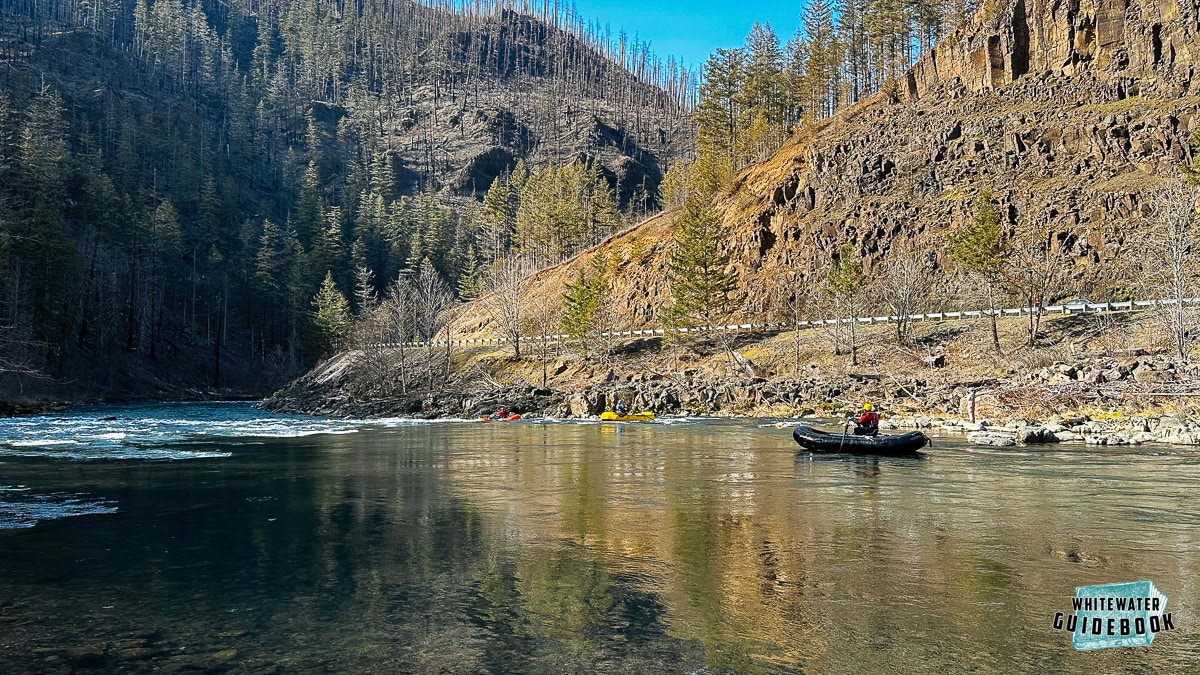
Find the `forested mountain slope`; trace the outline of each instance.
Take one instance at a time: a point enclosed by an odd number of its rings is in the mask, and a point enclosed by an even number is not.
[[[986,3],[964,26],[932,47],[913,68],[877,93],[821,121],[803,125],[770,159],[749,165],[713,197],[710,210],[720,224],[715,246],[735,284],[727,299],[716,295],[709,301],[728,306],[723,316],[762,319],[831,314],[830,271],[848,263],[879,285],[857,291],[852,308],[861,316],[873,302],[884,306],[889,274],[922,276],[943,291],[921,300],[924,306],[977,303],[978,278],[958,287],[958,295],[939,282],[948,280],[948,236],[976,218],[982,193],[998,219],[1006,257],[998,272],[1012,277],[1013,303],[1067,291],[1102,300],[1115,294],[1146,293],[1140,272],[1163,267],[1147,258],[1147,230],[1155,211],[1156,187],[1181,180],[1181,170],[1194,165],[1200,116],[1200,51],[1196,8],[1192,4],[1146,0],[1074,0],[1070,2],[1005,1]],[[618,326],[641,326],[675,302],[670,293],[671,245],[648,247],[636,229],[552,274],[544,273],[528,291],[534,297],[561,297],[565,282],[591,270],[595,256],[610,261],[609,285]],[[1062,263],[1076,283],[1032,290],[1049,266]],[[464,324],[481,334],[489,331],[482,313]],[[670,232],[661,219],[646,224],[647,231]],[[647,273],[637,275],[624,268],[633,261]],[[689,215],[677,209],[676,222]]]
[[[368,0],[354,4],[318,0],[234,2],[20,0],[0,5],[0,384],[7,397],[55,378],[75,392],[142,395],[216,386],[261,393],[322,352],[311,330],[312,299],[327,274],[350,299],[382,293],[401,270],[426,266],[468,294],[475,274],[521,237],[549,236],[539,231],[512,231],[518,209],[568,201],[585,214],[577,230],[544,244],[545,256],[566,255],[617,228],[623,215],[655,208],[664,164],[688,151],[694,131],[687,106],[695,88],[694,76],[649,54],[645,46],[601,35],[571,14],[480,4],[455,9],[396,0]],[[505,188],[488,205],[480,202],[498,175]]]

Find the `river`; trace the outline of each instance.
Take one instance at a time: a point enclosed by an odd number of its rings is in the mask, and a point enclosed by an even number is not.
[[[1167,447],[982,450],[942,437],[920,458],[857,458],[797,453],[789,431],[764,421],[673,420],[645,423],[328,420],[266,414],[239,402],[94,407],[0,422],[0,672],[78,672],[387,673],[411,672],[648,673],[796,672],[837,673],[1181,672],[1200,663],[1200,507],[1200,451]],[[1175,629],[1158,633],[1150,647],[1074,651],[1069,633],[1052,628],[1055,612],[1069,613],[1076,586],[1150,579],[1167,597]]]

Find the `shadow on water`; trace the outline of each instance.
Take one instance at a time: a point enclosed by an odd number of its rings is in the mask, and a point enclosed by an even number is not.
[[[783,431],[738,422],[697,420],[675,425],[446,424],[365,430],[294,438],[207,439],[229,456],[181,461],[66,462],[42,457],[6,460],[4,482],[115,506],[115,513],[74,516],[0,534],[0,672],[135,672],[582,672],[633,673],[916,672],[1170,672],[1200,659],[1195,624],[1158,638],[1151,649],[1077,655],[1049,622],[1079,585],[1151,577],[1183,609],[1196,606],[1198,522],[1179,508],[1200,486],[1192,465],[1175,456],[959,452],[952,444],[912,457],[797,452]]]

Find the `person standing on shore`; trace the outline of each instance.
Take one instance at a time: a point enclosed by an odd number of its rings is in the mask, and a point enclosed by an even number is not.
[[[974,424],[976,421],[976,391],[973,387],[969,389],[967,400],[968,415],[970,422]]]

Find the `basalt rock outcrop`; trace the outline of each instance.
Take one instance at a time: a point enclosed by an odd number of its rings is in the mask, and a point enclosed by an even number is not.
[[[1195,71],[1200,59],[1196,8],[1185,1],[1113,0],[1050,3],[1018,0],[985,4],[972,21],[932,50],[895,86],[797,135],[770,159],[743,172],[735,189],[719,201],[730,229],[729,242],[749,288],[771,287],[784,270],[811,270],[840,245],[850,243],[873,264],[897,241],[916,240],[942,262],[944,235],[972,216],[974,197],[988,189],[1008,230],[1027,227],[1068,251],[1079,265],[1102,263],[1125,254],[1132,244],[1129,232],[1142,223],[1148,210],[1146,191],[1179,176],[1180,166],[1194,162],[1190,139],[1200,123],[1200,79]]]
[[[1200,29],[1193,0],[1111,0],[1059,2],[1001,0],[985,4],[969,23],[944,40],[893,86],[797,133],[769,159],[745,169],[715,203],[727,229],[724,241],[740,280],[737,303],[746,318],[761,318],[770,311],[773,297],[786,297],[795,285],[822,268],[833,252],[848,243],[875,268],[897,243],[911,242],[927,253],[937,267],[945,264],[945,236],[973,216],[975,197],[987,189],[1010,235],[1021,229],[1067,253],[1081,278],[1135,251],[1150,208],[1151,192],[1196,160],[1191,142],[1200,126]],[[639,328],[655,322],[657,308],[669,303],[665,271],[675,216],[668,212],[532,279],[529,298],[560,297],[564,285],[601,256],[609,260],[615,322],[620,328]],[[467,312],[463,327],[471,335],[495,335],[481,312]],[[1096,288],[1094,300],[1104,300],[1106,289]]]
[[[968,91],[996,90],[1030,75],[1050,74],[1088,77],[1115,87],[1127,96],[1139,94],[1158,97],[1176,97],[1196,92],[1195,69],[1200,61],[1195,9],[1190,0],[1149,2],[1122,0],[1020,0],[1008,3],[988,3],[948,40],[932,49],[905,77],[904,97],[911,101],[945,92],[954,97]]]

